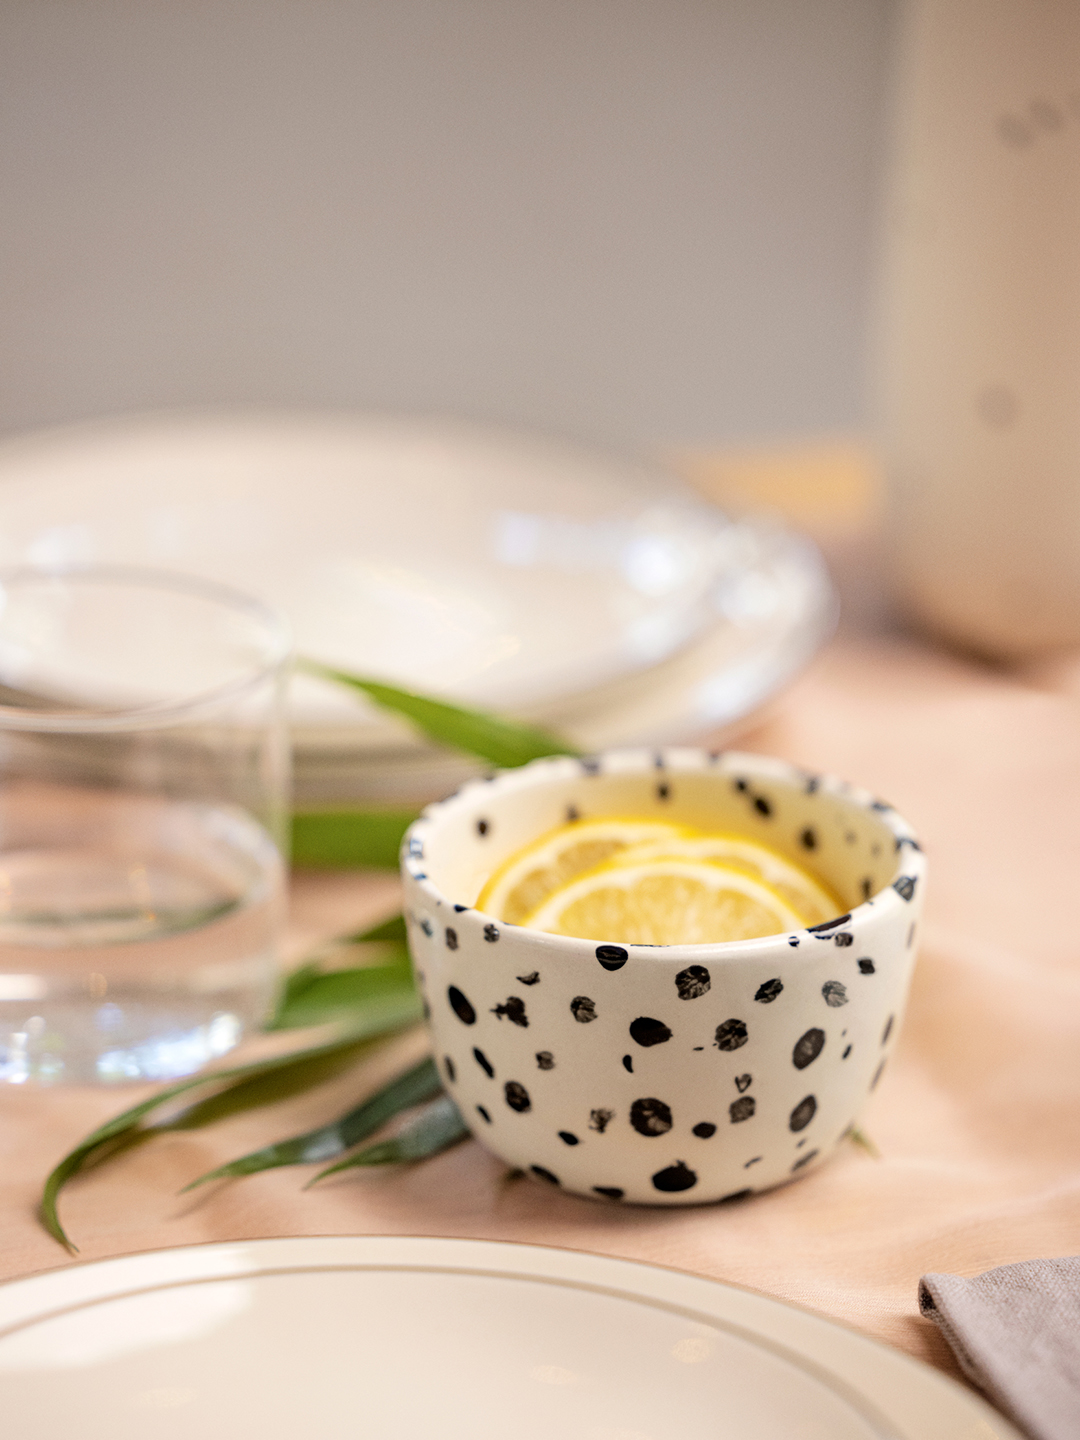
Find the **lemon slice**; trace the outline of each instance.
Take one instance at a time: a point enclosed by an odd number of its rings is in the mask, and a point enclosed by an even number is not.
[[[576,821],[549,832],[513,855],[490,877],[477,899],[476,908],[508,923],[519,924],[551,894],[574,877],[595,867],[631,845],[648,841],[678,842],[700,832],[668,822],[606,816],[602,819]]]
[[[807,871],[778,853],[759,843],[737,835],[691,833],[669,838],[648,840],[630,845],[612,857],[613,863],[631,865],[669,859],[706,861],[719,864],[763,881],[779,894],[790,907],[805,917],[803,924],[818,924],[841,914],[844,908],[837,897]]]
[[[802,928],[806,922],[773,887],[741,871],[706,860],[658,859],[639,864],[608,863],[583,874],[547,897],[522,923],[532,929],[591,940],[653,945],[694,944],[747,939]]]

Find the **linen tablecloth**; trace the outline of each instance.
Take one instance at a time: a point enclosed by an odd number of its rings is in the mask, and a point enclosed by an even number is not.
[[[1039,690],[900,637],[838,637],[743,745],[858,781],[890,800],[920,831],[931,865],[924,930],[911,1001],[897,1053],[862,1119],[882,1158],[848,1144],[825,1166],[790,1186],[734,1204],[678,1210],[610,1208],[526,1181],[506,1182],[503,1165],[471,1141],[412,1169],[349,1173],[302,1194],[309,1170],[284,1169],[177,1197],[181,1185],[219,1162],[324,1119],[395,1067],[419,1042],[410,1038],[371,1058],[362,1070],[273,1110],[257,1111],[205,1130],[162,1137],[75,1181],[63,1199],[63,1214],[84,1259],[211,1240],[303,1234],[423,1234],[531,1241],[656,1262],[761,1290],[826,1313],[955,1373],[946,1344],[918,1310],[917,1284],[924,1271],[970,1274],[1007,1263],[1080,1250],[1080,742],[1080,710],[1072,697]],[[71,1263],[34,1220],[38,1191],[51,1164],[86,1131],[148,1091],[24,1090],[0,1090],[0,1279]],[[304,874],[295,880],[291,952],[375,918],[393,908],[397,882],[387,874]]]

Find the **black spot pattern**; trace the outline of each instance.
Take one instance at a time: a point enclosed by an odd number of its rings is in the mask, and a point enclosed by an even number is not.
[[[772,1003],[782,992],[784,988],[782,981],[778,978],[773,978],[762,983],[755,992],[754,1001],[765,1004]]]
[[[639,1017],[632,1022],[629,1028],[631,1036],[637,1044],[643,1047],[650,1047],[670,1040],[672,1033],[669,1027],[659,1020],[651,1017]]]
[[[567,1131],[559,1131],[558,1134],[560,1139],[569,1146],[575,1146],[580,1143],[579,1138],[571,1132]]]
[[[890,1015],[886,1023],[881,1040],[882,1045],[886,1044],[890,1036],[895,1020],[895,1015]]]
[[[482,837],[486,836],[489,832],[490,826],[488,820],[481,818],[476,821],[476,829],[478,834]]]
[[[654,1098],[642,1098],[633,1102],[630,1113],[630,1120],[634,1129],[643,1136],[654,1137],[667,1133],[672,1127],[672,1113],[670,1108],[664,1101]]]
[[[816,1097],[808,1094],[792,1111],[789,1118],[789,1127],[791,1131],[798,1132],[804,1129],[814,1117],[817,1107]]]
[[[455,903],[453,908],[454,908],[455,913],[462,913],[468,911],[471,907]]]
[[[871,1081],[870,1088],[871,1091],[875,1089],[880,1079],[887,1061],[883,1059],[878,1066]]]
[[[475,1108],[480,1115],[484,1119],[486,1123],[491,1124],[492,1122],[490,1114],[484,1106],[478,1104]]]
[[[447,948],[453,951],[457,951],[459,942],[456,930],[448,926],[445,930],[445,941]]]
[[[842,982],[835,980],[828,980],[822,987],[822,994],[826,1004],[832,1008],[838,1008],[848,1003],[846,987]]]
[[[494,1078],[495,1072],[494,1068],[489,1060],[483,1051],[475,1046],[473,1050],[473,1055],[477,1063],[489,1078]]]
[[[806,781],[805,788],[805,794],[812,795],[817,792],[820,784],[820,777],[816,776],[809,776]]]
[[[476,1020],[476,1011],[462,991],[452,984],[448,989],[447,994],[450,1005],[459,1019],[466,1025],[473,1025]]]
[[[600,1134],[604,1133],[608,1124],[615,1117],[615,1113],[612,1109],[598,1108],[590,1111],[590,1128]]]
[[[670,786],[665,782],[660,782],[656,788],[656,794],[658,799],[665,802],[670,796]]]
[[[747,1120],[754,1115],[756,1108],[756,1102],[753,1096],[745,1095],[730,1103],[729,1110],[730,1119],[732,1123],[739,1123]]]
[[[743,778],[740,777],[733,780],[733,788],[740,793],[746,793],[748,789],[747,781]]]
[[[753,804],[758,813],[767,818],[772,816],[772,806],[770,801],[764,796],[758,796],[754,798]]]
[[[503,1003],[497,1004],[490,1012],[500,1019],[506,1017],[513,1024],[521,1028],[528,1028],[529,1022],[523,1000],[516,996],[511,996]]]
[[[531,1173],[539,1179],[558,1187],[561,1183],[556,1175],[544,1167],[537,1165],[530,1165]]]
[[[871,896],[873,887],[871,877],[863,877],[860,883],[861,890],[864,902],[869,900]]]
[[[796,1160],[791,1168],[792,1173],[806,1166],[816,1158],[819,1152],[815,1149],[808,1152]]]
[[[696,1137],[704,1139],[710,1138],[715,1134],[717,1127],[713,1122],[700,1122],[692,1127],[692,1132]]]
[[[903,876],[894,881],[892,887],[901,897],[904,901],[909,902],[913,897],[917,883],[915,877]]]
[[[526,1088],[518,1081],[507,1081],[504,1087],[504,1091],[507,1105],[517,1113],[525,1113],[531,1109],[531,1100]]]
[[[722,1197],[718,1203],[726,1203],[740,1201],[752,1196],[754,1192],[752,1188],[747,1187],[736,1192],[731,1193]]]
[[[493,923],[489,923],[484,926],[483,933],[485,941],[489,943],[494,943],[498,941],[500,937],[500,932],[497,926]]]
[[[594,776],[600,773],[600,760],[594,757],[581,757],[579,761],[581,767],[584,774],[590,776]]]
[[[823,938],[828,938],[824,933],[835,929],[851,920],[850,912],[832,919],[806,928],[811,932],[817,934]]]
[[[626,962],[628,958],[628,951],[620,946],[604,944],[597,947],[595,952],[596,958],[604,969],[608,971],[614,971],[620,969]]]
[[[852,1045],[849,1043],[846,1047],[842,1053],[841,1059],[846,1060],[850,1054],[852,1050]]]
[[[571,804],[566,807],[565,816],[567,823],[574,823],[580,819],[580,813],[575,805]]]
[[[715,1043],[721,1051],[734,1051],[747,1043],[748,1031],[745,1022],[740,1019],[731,1018],[718,1025],[715,1034]]]
[[[737,1089],[740,1094],[744,1093],[749,1087],[752,1082],[752,1076],[748,1073],[739,1075],[735,1079],[735,1084]]]
[[[622,1062],[624,1069],[626,1069],[628,1073],[633,1073],[633,1064],[631,1055],[628,1054],[623,1056]]]
[[[743,1168],[750,1168],[753,1164],[758,1163],[764,1158],[759,1156],[753,1158],[745,1163]]]
[[[813,850],[817,848],[818,841],[816,833],[812,827],[807,827],[802,832],[800,836],[800,840],[803,846],[809,850]]]
[[[834,938],[835,944],[839,947],[843,948],[851,946],[854,940],[853,934],[848,931],[837,932]]]
[[[534,971],[526,975],[516,976],[517,980],[524,985],[528,986],[532,986],[540,982],[540,976],[538,971]]]
[[[652,1184],[659,1191],[669,1193],[685,1191],[696,1185],[698,1177],[683,1161],[679,1160],[672,1165],[661,1170],[652,1176]]]
[[[798,947],[800,943],[798,936],[790,936],[788,942],[790,947]]]
[[[456,1082],[456,1068],[451,1057],[447,1055],[443,1061],[444,1069],[448,1079],[453,1083]]]
[[[826,1038],[825,1033],[822,1029],[814,1027],[803,1034],[793,1047],[792,1058],[795,1068],[803,1070],[816,1059],[824,1046]]]
[[[866,957],[859,959],[857,962],[860,973],[864,975],[871,975],[875,973],[875,964],[872,958]]]
[[[542,1051],[536,1053],[536,1059],[538,1067],[541,1071],[549,1071],[555,1067],[554,1058],[551,1051]]]
[[[587,996],[577,996],[571,1001],[570,1008],[575,1020],[581,1023],[589,1023],[597,1019],[597,1014],[595,1002]]]
[[[678,997],[683,1000],[691,1000],[699,998],[708,992],[711,986],[711,980],[709,972],[703,965],[692,965],[675,974],[675,983]]]
[[[623,1189],[619,1187],[613,1187],[593,1186],[593,1192],[613,1201],[621,1200],[625,1193]]]

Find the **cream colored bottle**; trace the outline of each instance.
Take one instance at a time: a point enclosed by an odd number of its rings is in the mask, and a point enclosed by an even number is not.
[[[951,640],[995,656],[1014,657],[1080,643],[1080,0],[907,0],[901,11],[895,106],[895,146],[886,224],[878,380],[884,448],[890,490],[889,541],[899,594],[914,617]]]

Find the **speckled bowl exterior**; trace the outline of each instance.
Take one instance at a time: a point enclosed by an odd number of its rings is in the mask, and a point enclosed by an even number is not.
[[[757,755],[674,749],[662,752],[618,751],[584,759],[546,759],[475,782],[424,811],[405,837],[402,858],[411,951],[444,1081],[474,1134],[487,1148],[534,1178],[595,1199],[654,1204],[707,1203],[766,1189],[805,1174],[823,1161],[850,1129],[882,1072],[896,1037],[909,985],[924,884],[924,857],[908,826],[890,806],[858,788]],[[814,871],[842,898],[849,912],[812,930],[708,945],[645,946],[553,936],[506,924],[472,908],[488,874],[519,847],[568,820],[608,815],[656,817],[757,838]]]

